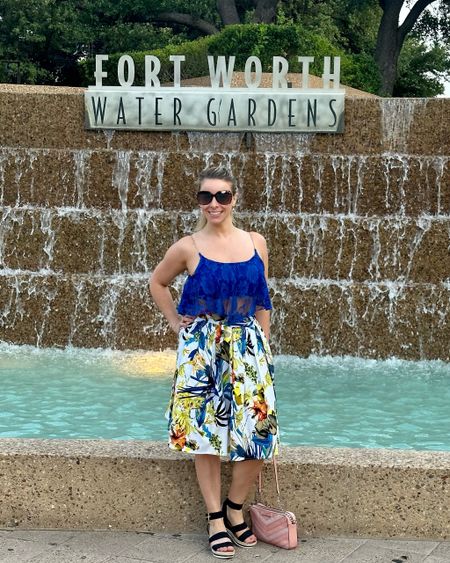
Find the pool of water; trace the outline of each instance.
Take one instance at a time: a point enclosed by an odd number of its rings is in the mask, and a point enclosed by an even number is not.
[[[310,445],[429,450],[450,450],[450,364],[438,361],[412,362],[395,359],[383,361],[344,357],[311,357],[304,359],[292,356],[279,356],[275,358],[277,392],[282,443],[286,445]],[[155,353],[73,349],[59,350],[0,344],[0,437],[133,439],[166,440],[165,408],[169,398],[174,360],[173,353]]]

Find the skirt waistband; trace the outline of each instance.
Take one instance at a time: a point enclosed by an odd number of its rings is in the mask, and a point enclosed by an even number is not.
[[[229,318],[214,314],[202,314],[196,316],[193,322],[195,322],[199,319],[229,326],[249,326],[253,324],[257,319],[253,316],[246,316],[239,320],[229,320]]]

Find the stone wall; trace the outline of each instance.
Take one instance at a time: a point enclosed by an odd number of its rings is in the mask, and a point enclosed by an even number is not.
[[[270,255],[270,286],[274,304],[273,333],[274,352],[297,354],[349,354],[369,357],[438,358],[450,361],[450,177],[448,128],[450,120],[450,99],[347,99],[344,135],[108,132],[84,130],[83,91],[76,89],[2,86],[0,92],[0,340],[40,345],[163,349],[176,342],[148,296],[148,278],[170,243],[191,230],[195,220],[195,177],[206,164],[225,162],[239,179],[239,203],[237,217],[242,226],[260,231],[268,240]],[[179,291],[182,280],[176,280],[174,295]]]
[[[143,530],[174,532],[205,531],[204,506],[198,488],[192,456],[170,452],[166,446],[156,442],[105,440],[42,440],[1,438],[0,453],[2,502],[0,506],[0,527],[37,528]],[[450,538],[450,486],[448,480],[450,465],[450,452],[427,452],[361,449],[296,447],[283,449],[278,464],[281,497],[285,508],[297,514],[299,536],[351,536],[444,539]],[[263,479],[264,502],[277,507],[273,469],[270,463],[265,463]],[[222,478],[224,491],[229,487],[231,463],[225,463]]]

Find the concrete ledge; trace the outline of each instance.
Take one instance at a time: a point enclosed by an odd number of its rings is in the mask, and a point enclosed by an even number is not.
[[[3,495],[0,510],[0,527],[39,528],[142,530],[187,532],[204,530],[204,508],[197,485],[191,456],[171,453],[164,443],[144,441],[27,439],[9,439],[0,439],[0,489]],[[446,539],[450,537],[450,452],[421,452],[413,451],[298,447],[283,448],[279,460],[280,485],[285,507],[295,512],[298,518],[300,535],[354,535],[372,537],[422,538]],[[276,503],[271,463],[266,463],[264,474],[264,500],[269,503]],[[225,462],[223,476],[224,489],[230,480],[230,464]]]

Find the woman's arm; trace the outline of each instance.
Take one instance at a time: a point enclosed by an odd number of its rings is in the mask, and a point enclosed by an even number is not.
[[[168,287],[177,275],[186,270],[187,250],[187,246],[183,238],[168,249],[162,261],[156,267],[151,275],[150,284],[150,292],[156,305],[167,320],[170,326],[175,333],[179,332],[182,322],[182,318],[177,311],[172,296]]]
[[[268,341],[270,337],[270,310],[262,309],[255,312],[255,316],[257,320],[261,326]]]
[[[251,232],[258,253],[263,261],[266,280],[268,280],[268,253],[266,241],[264,237],[256,232]],[[261,326],[268,341],[270,337],[270,310],[261,309],[255,312],[255,316],[257,320]]]

